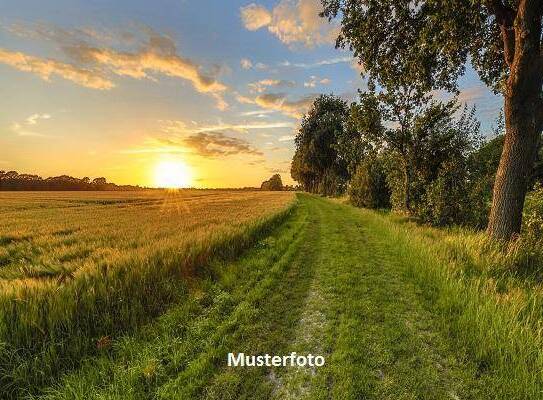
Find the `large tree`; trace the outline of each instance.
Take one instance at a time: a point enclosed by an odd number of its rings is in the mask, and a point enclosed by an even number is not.
[[[346,134],[345,124],[348,114],[348,104],[340,98],[332,95],[321,95],[314,102],[308,113],[303,117],[300,128],[295,138],[296,149],[291,166],[291,174],[292,178],[302,184],[307,191],[325,194],[334,194],[339,191],[348,179],[347,162],[339,155],[336,145],[340,137]]]
[[[415,85],[421,92],[437,89],[457,91],[457,78],[462,75],[469,60],[483,81],[495,91],[503,94],[506,131],[504,147],[494,185],[493,201],[488,226],[488,233],[497,239],[509,239],[520,231],[523,205],[536,154],[543,123],[543,98],[542,94],[543,74],[542,29],[543,1],[538,0],[322,0],[324,8],[323,16],[332,19],[339,15],[342,20],[337,46],[351,48],[370,78],[385,86],[397,84],[407,86]]]

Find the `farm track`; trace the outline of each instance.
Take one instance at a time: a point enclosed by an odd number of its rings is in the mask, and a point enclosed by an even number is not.
[[[455,349],[421,290],[413,283],[392,243],[369,229],[366,215],[351,207],[303,194],[292,216],[266,239],[235,262],[214,265],[217,276],[196,289],[190,300],[173,308],[140,332],[116,340],[111,349],[102,356],[87,360],[80,369],[67,375],[42,397],[49,399],[382,399],[493,399],[492,390],[463,352]],[[326,366],[319,368],[230,368],[225,365],[227,352],[254,354],[288,354],[293,352],[326,356]]]

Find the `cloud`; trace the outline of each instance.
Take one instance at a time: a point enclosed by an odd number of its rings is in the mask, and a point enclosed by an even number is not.
[[[37,124],[39,120],[46,120],[51,118],[51,115],[47,114],[33,114],[26,119],[26,123],[29,125],[35,125]]]
[[[309,108],[313,102],[316,96],[314,95],[310,95],[294,101],[288,100],[286,95],[281,93],[276,94],[270,93],[268,94],[262,94],[257,96],[254,100],[254,104],[266,109],[276,110],[294,118],[300,118]]]
[[[268,87],[287,88],[287,87],[291,88],[296,86],[296,82],[289,80],[265,79],[259,81],[248,84],[249,87],[252,93],[261,93],[265,91]]]
[[[353,58],[351,63],[351,67],[359,74],[357,75],[364,75],[366,72],[364,66],[360,63],[358,59],[354,58]]]
[[[70,64],[59,61],[39,58],[15,52],[0,49],[0,63],[4,63],[24,71],[32,72],[48,81],[52,75],[57,75],[86,87],[105,90],[115,86],[112,81],[104,76],[106,72],[135,79],[148,79],[156,81],[155,75],[162,75],[182,79],[190,82],[195,90],[213,97],[219,109],[224,110],[228,106],[223,97],[227,87],[219,81],[218,76],[223,69],[215,65],[208,68],[186,57],[181,56],[174,41],[166,35],[162,35],[147,27],[140,27],[139,31],[133,34],[123,32],[117,41],[113,40],[114,34],[103,34],[93,30],[66,30],[53,26],[40,24],[33,26],[11,27],[11,31],[29,38],[47,40],[57,43],[61,50],[76,64]],[[120,51],[102,44],[102,40],[111,43],[116,42],[120,44],[129,43],[138,47],[132,51]]]
[[[260,159],[252,160],[246,163],[249,165],[255,166],[264,164],[266,161],[265,159],[261,158]]]
[[[475,105],[477,109],[477,113],[485,119],[489,119],[496,118],[503,104],[503,98],[499,95],[495,94],[482,84],[474,84],[474,85],[467,87],[461,89],[459,94],[456,98],[459,104]],[[449,101],[453,99],[454,95],[448,92],[440,90],[431,91],[433,98],[439,101]]]
[[[246,133],[251,130],[273,129],[284,128],[290,128],[294,125],[290,122],[284,122],[280,121],[274,122],[262,122],[258,121],[254,122],[248,122],[236,124],[226,124],[222,123],[213,125],[209,125],[189,127],[182,121],[173,121],[160,121],[162,124],[162,131],[175,134],[180,133],[189,134],[205,133],[221,131],[232,131]]]
[[[248,70],[252,68],[253,66],[251,60],[244,58],[240,60],[240,64],[243,69]]]
[[[316,95],[309,95],[297,100],[288,100],[286,93],[271,93],[261,94],[253,98],[252,98],[236,93],[236,99],[242,104],[254,104],[268,111],[277,111],[294,118],[300,118],[309,108],[316,97]]]
[[[270,33],[271,33],[284,43],[290,46],[300,44],[306,47],[311,48],[317,45],[334,43],[339,31],[338,27],[333,25],[318,15],[323,10],[319,0],[281,0],[271,11],[260,5],[253,3],[241,8],[241,15],[242,21],[246,29],[253,31],[266,27]]]
[[[311,63],[293,63],[287,60],[284,61],[279,64],[282,67],[291,67],[309,69],[323,66],[332,65],[343,63],[349,63],[353,62],[353,56],[344,56],[342,57],[336,57],[322,60]]]
[[[267,168],[267,170],[269,173],[276,174],[286,174],[290,172],[290,169],[288,168],[278,168],[271,167]]]
[[[458,101],[461,103],[473,103],[484,99],[489,91],[488,88],[481,85],[475,85],[461,90],[460,94],[458,96]]]
[[[57,76],[88,88],[102,90],[109,90],[115,86],[112,81],[102,76],[100,72],[79,67],[72,64],[65,63],[50,59],[45,59],[25,54],[21,52],[14,52],[0,48],[0,62],[21,71],[33,73],[45,81],[50,81],[52,76]]]
[[[258,62],[255,66],[256,69],[261,70],[267,70],[269,68],[268,65],[265,64],[261,62]]]
[[[70,56],[80,62],[95,65],[107,67],[113,74],[130,77],[136,79],[153,79],[152,74],[160,74],[190,81],[195,90],[201,93],[209,94],[216,99],[218,109],[225,109],[227,105],[221,94],[228,88],[217,79],[217,70],[207,73],[203,72],[202,67],[191,60],[179,55],[175,43],[171,38],[151,32],[147,42],[143,48],[135,52],[123,52],[112,49],[95,47],[82,43],[64,48]]]
[[[276,110],[257,110],[253,111],[250,111],[241,113],[240,115],[243,116],[255,116],[259,118],[262,118],[270,114],[272,114],[276,112]]]
[[[197,155],[208,158],[213,158],[221,156],[229,156],[241,154],[261,156],[264,154],[251,146],[249,142],[240,138],[230,137],[221,132],[209,133],[201,132],[183,138],[169,139],[158,139],[158,142],[169,147],[176,147],[189,148]]]
[[[318,84],[323,85],[327,85],[331,83],[331,80],[327,78],[318,78],[318,77],[314,75],[310,77],[309,81],[305,82],[304,83],[304,87],[315,88]]]
[[[241,8],[241,17],[245,28],[251,31],[254,31],[266,26],[270,25],[272,21],[272,15],[265,7],[252,3],[247,6]]]
[[[292,135],[286,135],[279,137],[278,141],[279,140],[281,142],[291,141],[294,140],[295,137]]]
[[[40,114],[36,113],[29,116],[22,122],[16,122],[12,123],[11,128],[17,135],[25,137],[46,137],[46,135],[27,129],[32,126],[34,127],[38,125],[41,120],[46,120],[51,119],[51,115],[47,114]]]

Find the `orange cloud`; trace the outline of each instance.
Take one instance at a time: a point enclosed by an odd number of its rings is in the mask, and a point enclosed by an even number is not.
[[[307,111],[313,102],[316,96],[314,95],[310,95],[294,101],[288,100],[286,94],[280,93],[275,94],[271,93],[259,95],[253,99],[250,99],[242,96],[238,96],[238,101],[241,97],[242,102],[250,102],[259,106],[262,108],[266,109],[279,111],[286,115],[296,118],[301,118],[303,114]]]
[[[78,67],[74,65],[49,59],[45,59],[29,55],[19,52],[14,52],[0,48],[0,63],[6,64],[15,68],[21,71],[33,73],[46,81],[50,81],[51,77],[55,75],[85,87],[94,89],[105,90],[112,89],[115,85],[111,81],[104,77],[98,72]]]
[[[269,25],[272,21],[272,14],[264,7],[253,3],[241,9],[241,16],[245,27],[249,30],[254,31]]]
[[[159,74],[189,81],[196,91],[207,94],[214,98],[219,109],[224,110],[228,105],[223,97],[227,87],[218,80],[219,67],[215,66],[209,70],[190,59],[179,55],[175,43],[170,37],[156,33],[151,28],[143,28],[141,33],[143,37],[137,40],[135,35],[131,35],[130,42],[139,42],[140,49],[132,52],[116,50],[110,47],[88,44],[92,41],[116,42],[113,37],[106,40],[105,35],[91,30],[77,30],[69,31],[52,26],[38,25],[34,27],[21,25],[12,28],[12,32],[29,38],[48,40],[57,43],[60,47],[76,64],[69,64],[54,60],[46,60],[0,49],[0,62],[11,65],[20,70],[31,72],[48,81],[52,75],[57,75],[89,88],[98,89],[110,89],[115,86],[112,81],[104,76],[104,71],[137,79],[155,79],[154,74]],[[124,32],[119,39],[120,43],[126,40],[128,33]]]
[[[223,110],[228,106],[221,94],[228,88],[218,80],[214,74],[204,73],[201,66],[189,59],[178,55],[175,43],[168,37],[152,33],[146,46],[138,52],[122,52],[111,49],[92,47],[83,43],[73,46],[66,47],[66,51],[73,57],[81,62],[95,64],[108,67],[113,73],[122,76],[126,76],[136,79],[152,78],[151,74],[155,73],[187,80],[191,82],[193,86],[198,92],[209,94],[216,99],[218,108]]]
[[[168,121],[160,121],[162,125],[162,131],[175,134],[182,133],[186,134],[189,133],[195,134],[200,133],[205,133],[221,131],[232,131],[242,133],[246,133],[252,130],[260,130],[284,128],[290,128],[294,125],[290,122],[283,122],[279,121],[275,122],[262,122],[258,121],[254,122],[248,122],[237,124],[227,124],[223,123],[214,125],[208,125],[192,127],[187,126],[183,121],[170,120]]]

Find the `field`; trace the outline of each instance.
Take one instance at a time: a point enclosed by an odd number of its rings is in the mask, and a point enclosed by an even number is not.
[[[543,391],[543,287],[538,277],[516,274],[514,266],[528,260],[521,249],[501,249],[486,241],[483,234],[458,229],[442,230],[418,225],[404,217],[355,208],[341,202],[303,194],[230,192],[200,191],[168,196],[164,194],[44,194],[22,195],[4,194],[3,213],[19,223],[3,228],[5,254],[23,254],[38,272],[28,273],[18,255],[4,265],[4,293],[2,303],[2,387],[5,398],[74,399],[391,399],[541,399]],[[327,364],[318,368],[231,368],[226,365],[227,353],[284,354],[323,354]],[[66,254],[85,254],[77,258],[65,259]]]
[[[0,350],[0,382],[5,390],[18,392],[46,382],[64,368],[69,368],[85,355],[106,343],[110,334],[133,329],[159,313],[169,304],[184,297],[190,280],[207,273],[203,268],[215,257],[231,257],[253,242],[293,200],[293,194],[232,191],[196,191],[184,190],[173,192],[151,191],[135,193],[40,192],[30,193],[0,193],[0,213],[2,220],[0,231],[0,341],[6,343]]]

